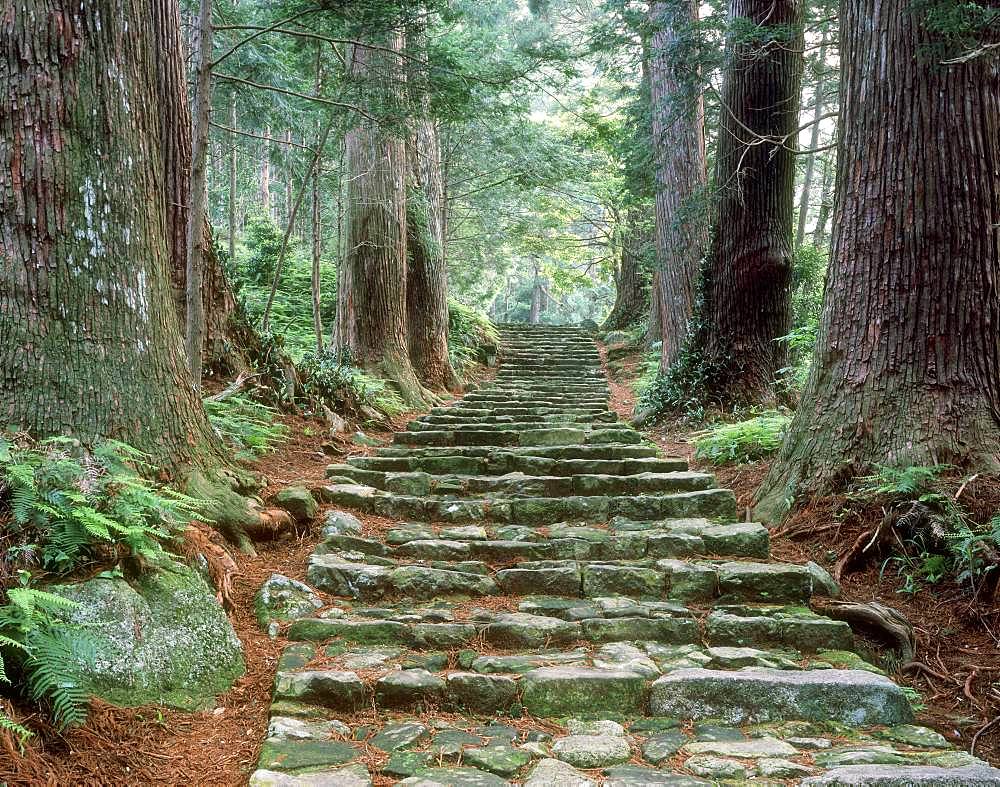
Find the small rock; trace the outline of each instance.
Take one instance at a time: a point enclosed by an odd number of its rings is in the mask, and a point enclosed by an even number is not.
[[[303,583],[280,574],[274,573],[266,580],[255,597],[254,604],[257,620],[263,630],[267,630],[272,622],[292,620],[308,616],[323,606],[323,602],[313,589]]]
[[[274,498],[275,505],[285,510],[298,522],[307,522],[316,516],[318,509],[318,504],[309,490],[303,486],[289,486],[277,493]]]
[[[798,753],[794,746],[772,737],[761,737],[732,741],[700,741],[686,744],[684,748],[687,753],[694,754],[709,754],[727,757],[749,758],[794,756]]]
[[[425,702],[437,703],[444,696],[445,680],[422,669],[392,671],[377,681],[375,687],[376,702],[388,707],[400,707]]]
[[[424,725],[416,722],[399,722],[388,724],[370,740],[371,745],[384,751],[388,752],[411,746],[428,736],[428,730]]]
[[[881,732],[877,735],[882,738],[916,747],[929,748],[950,748],[950,745],[943,735],[931,729],[915,725],[904,724],[893,727]]]
[[[604,720],[588,721],[576,719],[569,719],[567,723],[567,728],[571,736],[572,735],[605,736],[613,736],[620,737],[625,735],[625,731],[622,725],[610,720]]]
[[[688,739],[684,733],[678,730],[671,730],[653,735],[645,741],[642,747],[643,757],[652,764],[657,765],[673,756],[687,743]]]
[[[597,782],[591,780],[567,763],[551,758],[547,758],[539,761],[530,773],[524,783],[524,787],[596,787]]]
[[[368,771],[361,765],[353,765],[333,770],[315,772],[306,774],[292,775],[264,769],[257,769],[250,778],[249,787],[371,787],[372,782]]]
[[[559,759],[581,768],[600,768],[625,762],[631,757],[631,750],[627,738],[616,736],[582,735],[572,735],[555,740],[552,753]]]
[[[468,748],[463,753],[463,761],[482,769],[503,776],[511,776],[531,761],[531,755],[526,751],[506,745],[499,745],[482,748]]]
[[[355,516],[346,512],[338,511],[332,511],[327,514],[322,531],[323,538],[341,535],[356,535],[362,533],[362,524]]]
[[[689,758],[684,764],[686,768],[696,775],[712,779],[746,779],[748,775],[747,771],[741,763],[735,760],[707,755],[696,755]]]
[[[788,779],[802,778],[811,774],[812,769],[792,761],[786,759],[774,758],[762,758],[757,763],[757,769],[758,775],[769,778]]]
[[[813,594],[833,598],[839,597],[841,592],[840,588],[836,581],[828,571],[818,564],[813,561],[809,561],[806,566],[812,581]]]

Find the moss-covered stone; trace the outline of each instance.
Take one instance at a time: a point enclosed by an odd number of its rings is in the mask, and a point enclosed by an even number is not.
[[[129,578],[99,577],[78,584],[54,586],[48,589],[79,604],[66,615],[74,623],[86,627],[94,642],[97,659],[81,665],[86,676],[85,689],[111,703],[124,706],[159,704],[191,710],[211,707],[217,694],[227,690],[245,671],[241,642],[211,589],[196,571],[181,564],[165,561],[138,576]]]
[[[318,511],[318,504],[310,491],[303,486],[289,486],[277,493],[274,498],[274,504],[285,510],[298,522],[307,522],[314,518]]]

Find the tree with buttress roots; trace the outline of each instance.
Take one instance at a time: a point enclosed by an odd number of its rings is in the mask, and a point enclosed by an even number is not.
[[[0,126],[5,163],[0,176],[0,425],[42,437],[67,434],[87,445],[111,437],[146,452],[165,475],[197,483],[198,491],[231,508],[222,528],[252,519],[242,499],[209,478],[230,462],[208,419],[187,367],[171,281],[173,230],[165,163],[164,141],[173,139],[167,115],[159,110],[165,77],[156,60],[161,51],[177,43],[163,40],[179,21],[177,1],[96,0],[82,4],[45,0],[20,8],[0,30],[0,82],[4,89]]]
[[[833,247],[819,333],[810,377],[786,439],[758,494],[757,515],[766,520],[778,520],[798,498],[834,491],[875,464],[899,466],[947,463],[979,470],[1000,470],[1000,90],[996,81],[996,27],[983,27],[992,40],[944,54],[949,33],[934,20],[956,18],[939,12],[948,0],[925,2],[842,0],[840,45],[843,75]]]

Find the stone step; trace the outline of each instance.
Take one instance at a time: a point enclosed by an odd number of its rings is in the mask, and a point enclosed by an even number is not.
[[[519,431],[508,429],[479,429],[402,431],[394,434],[393,443],[400,445],[420,447],[425,446],[495,446],[499,447],[530,446],[552,446],[618,444],[638,444],[643,441],[640,433],[630,428],[603,428],[587,424],[573,426],[527,429]]]
[[[398,446],[386,446],[376,449],[376,457],[448,457],[453,456],[486,458],[507,456],[526,457],[559,460],[607,460],[642,459],[655,458],[658,452],[655,446],[648,444],[631,445],[611,444],[594,445],[542,446],[511,447],[467,446],[403,448]]]
[[[334,464],[327,467],[326,476],[337,483],[360,483],[386,491],[412,495],[478,496],[499,494],[523,497],[527,496],[556,497],[566,495],[613,495],[692,491],[710,489],[716,485],[713,475],[687,471],[625,475],[580,474],[556,476],[542,476],[513,473],[502,475],[484,475],[432,474],[425,471],[387,472],[363,469],[347,464]]]
[[[439,408],[443,411],[422,416],[416,420],[422,423],[433,424],[448,424],[469,425],[479,423],[562,423],[567,422],[614,423],[618,420],[616,412],[605,410],[594,410],[589,412],[564,410],[550,413],[494,414],[486,414],[487,411],[471,410],[464,410],[460,408]]]
[[[713,524],[703,519],[686,519],[639,523],[628,520],[618,520],[619,530],[556,523],[546,528],[536,529],[516,525],[489,527],[478,525],[447,526],[405,522],[385,532],[382,540],[362,538],[353,533],[342,533],[342,512],[335,512],[323,530],[324,540],[316,551],[323,553],[340,550],[384,557],[403,556],[425,560],[478,560],[496,567],[524,560],[631,561],[666,558],[721,557],[767,558],[769,545],[767,529],[756,523]],[[826,581],[818,569],[808,567],[816,581]]]
[[[589,553],[612,553],[606,545],[576,544],[569,539],[535,542],[493,540],[466,542],[442,539],[417,539],[392,547],[372,549],[353,536],[331,536],[309,559],[308,575],[312,584],[330,594],[365,601],[402,597],[429,599],[455,596],[530,595],[556,595],[570,598],[629,597],[645,600],[671,600],[726,607],[710,623],[711,628],[732,640],[739,638],[747,644],[763,644],[771,634],[766,625],[743,607],[748,603],[807,604],[812,594],[815,580],[805,566],[737,561],[717,562],[676,557],[636,559],[590,558]],[[654,538],[652,550],[672,554],[671,542]],[[579,554],[589,556],[567,559],[560,556]],[[777,620],[772,628],[781,628],[782,620]],[[538,556],[560,555],[552,560]],[[520,562],[497,568],[519,558]]]
[[[456,523],[493,522],[538,526],[567,521],[592,523],[605,522],[616,516],[639,520],[648,520],[695,517],[732,521],[736,518],[735,497],[731,490],[715,489],[671,494],[618,496],[576,496],[549,498],[515,498],[498,496],[484,499],[454,499],[395,494],[358,484],[332,484],[316,490],[322,501],[385,517]]]
[[[891,726],[909,723],[914,716],[902,689],[884,676],[862,669],[799,668],[793,660],[777,655],[770,657],[785,668],[761,667],[734,669],[686,667],[661,669],[652,655],[682,650],[648,642],[649,647],[610,642],[587,658],[595,667],[563,662],[557,666],[531,666],[532,660],[544,661],[546,654],[479,655],[473,650],[459,654],[455,670],[439,659],[410,658],[411,667],[402,669],[393,663],[370,667],[379,660],[378,650],[350,651],[341,641],[326,649],[328,668],[279,670],[275,678],[275,702],[315,704],[334,711],[349,712],[372,706],[387,710],[418,710],[437,707],[458,711],[482,711],[489,696],[501,712],[518,707],[537,718],[623,718],[647,715],[672,718],[683,722],[717,720],[732,726],[787,721],[836,724],[851,728],[880,725]],[[717,652],[725,664],[756,659],[768,664],[770,654],[731,654],[732,649],[709,647],[705,653],[711,664]],[[506,642],[508,637],[484,632],[487,641]],[[354,669],[343,668],[354,662],[363,665],[363,677]],[[303,648],[300,656],[313,660]]]
[[[326,692],[321,679],[312,680],[318,691],[305,702],[281,699],[274,705],[257,772],[250,777],[250,787],[337,785],[341,787],[360,787],[374,780],[412,785],[466,787],[504,787],[514,782],[533,787],[596,787],[599,781],[607,787],[694,787],[724,783],[784,784],[801,781],[803,785],[935,785],[971,787],[997,784],[1000,772],[972,756],[951,750],[947,742],[932,730],[903,724],[883,730],[851,730],[807,722],[756,725],[742,728],[705,720],[685,728],[679,720],[635,717],[589,720],[577,718],[536,723],[522,717],[512,718],[518,686],[503,679],[490,681],[456,672],[446,676],[443,694],[459,698],[462,717],[427,712],[418,716],[394,709],[379,719],[344,722],[340,714],[322,706]],[[836,765],[839,761],[896,762],[894,765]],[[302,657],[292,646],[281,661],[298,664]],[[310,772],[302,776],[284,775],[304,768]]]
[[[372,456],[347,458],[347,464],[361,469],[390,472],[402,472],[415,471],[435,474],[488,475],[505,475],[509,473],[525,473],[541,476],[606,475],[627,476],[644,473],[666,473],[686,471],[689,465],[685,459],[669,458],[608,459],[550,459],[539,456],[529,456],[499,451],[487,456]]]
[[[411,432],[428,431],[487,431],[528,431],[555,428],[560,429],[576,429],[589,431],[595,428],[603,429],[612,428],[626,428],[615,422],[599,422],[555,419],[543,422],[535,421],[522,422],[511,419],[498,422],[493,422],[478,420],[466,420],[456,419],[445,423],[437,422],[426,422],[421,419],[416,419],[406,424],[406,430]]]

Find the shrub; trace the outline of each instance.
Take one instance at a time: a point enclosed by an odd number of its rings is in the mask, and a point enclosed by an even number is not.
[[[488,317],[482,312],[451,300],[449,304],[449,325],[448,348],[451,365],[458,375],[462,375],[475,363],[483,360],[483,351],[490,348],[497,349],[499,342],[499,333]]]
[[[393,417],[407,411],[406,406],[397,392],[383,380],[369,375],[355,366],[350,352],[327,349],[322,354],[310,353],[303,358],[300,368],[306,393],[327,403],[331,406],[362,403],[389,417]]]
[[[741,463],[756,461],[772,454],[779,448],[791,419],[789,415],[775,411],[769,411],[747,420],[734,423],[720,423],[694,434],[697,458],[703,459],[714,464]]]

